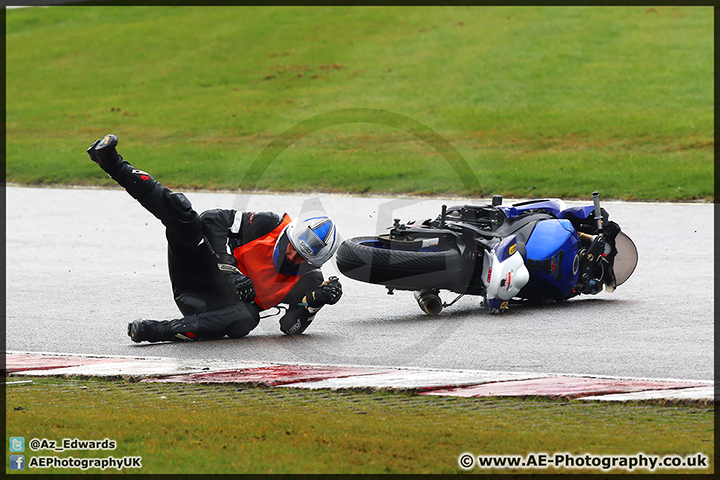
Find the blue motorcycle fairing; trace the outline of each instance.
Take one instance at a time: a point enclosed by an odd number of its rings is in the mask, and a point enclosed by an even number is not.
[[[515,204],[510,207],[499,206],[498,208],[502,210],[506,217],[510,219],[530,210],[543,210],[558,218],[567,218],[570,216],[583,220],[594,215],[594,205],[578,207],[568,207],[562,199],[544,199],[542,200],[534,200]]]
[[[590,206],[577,207],[573,207],[567,208],[563,210],[557,214],[558,218],[568,218],[569,214],[582,220],[594,216],[594,206],[590,205]]]
[[[499,262],[503,262],[504,261],[517,251],[517,242],[516,235],[510,235],[504,239],[499,243],[493,247],[493,251],[495,252]]]
[[[527,211],[541,209],[546,211],[554,216],[558,216],[563,210],[567,209],[565,202],[559,199],[545,199],[541,200],[533,200],[514,204],[509,207],[499,206],[498,208],[502,210],[508,219],[513,218]]]
[[[530,273],[530,278],[520,296],[526,293],[528,297],[548,297],[558,300],[565,299],[570,295],[578,281],[579,273],[579,238],[571,222],[566,219],[551,219],[538,222],[526,243],[526,254],[525,263]]]

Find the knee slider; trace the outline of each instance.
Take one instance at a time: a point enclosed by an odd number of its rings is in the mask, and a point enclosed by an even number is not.
[[[177,214],[180,219],[188,222],[194,220],[198,215],[193,209],[192,204],[183,193],[177,193],[166,190],[165,193],[165,200],[167,207]]]
[[[251,330],[243,325],[233,325],[227,329],[225,333],[226,333],[228,337],[237,339],[238,338],[243,338],[249,334]]]
[[[253,305],[245,305],[243,304],[230,311],[226,317],[228,322],[225,334],[232,338],[241,338],[247,336],[259,323],[260,319],[259,310]]]

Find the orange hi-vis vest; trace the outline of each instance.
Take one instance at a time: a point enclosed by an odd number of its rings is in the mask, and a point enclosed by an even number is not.
[[[280,224],[273,230],[266,235],[238,247],[232,253],[237,260],[239,270],[252,280],[256,292],[255,303],[264,310],[268,309],[278,304],[292,289],[300,279],[302,275],[285,275],[278,272],[274,266],[273,257],[273,251],[277,241],[284,229],[291,221],[286,213]],[[279,253],[284,256],[284,251]]]

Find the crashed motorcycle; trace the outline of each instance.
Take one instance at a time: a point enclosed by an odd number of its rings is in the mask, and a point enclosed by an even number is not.
[[[505,312],[511,305],[531,301],[560,302],[582,294],[596,294],[602,291],[611,292],[629,278],[637,265],[638,253],[633,242],[601,207],[598,192],[593,192],[593,205],[570,207],[561,199],[536,199],[504,206],[500,195],[494,196],[491,204],[478,205],[443,206],[439,216],[419,223],[394,221],[387,234],[351,238],[342,243],[336,255],[338,270],[348,278],[387,287],[389,295],[396,290],[412,290],[418,303],[425,314],[436,315],[465,295],[481,296],[486,310],[491,313]],[[444,303],[440,298],[440,290],[447,290],[458,295],[451,303]]]

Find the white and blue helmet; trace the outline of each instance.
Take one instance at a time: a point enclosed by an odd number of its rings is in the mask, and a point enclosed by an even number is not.
[[[322,265],[332,257],[341,243],[339,232],[334,222],[328,215],[321,211],[310,211],[302,214],[288,224],[286,231],[289,241],[302,257],[306,259],[309,264],[318,267]]]

